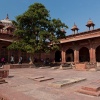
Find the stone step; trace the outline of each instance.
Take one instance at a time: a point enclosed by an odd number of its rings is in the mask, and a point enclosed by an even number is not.
[[[7,83],[5,80],[6,79],[1,78],[3,79],[0,79],[0,84]]]
[[[51,80],[55,78],[45,77],[43,78],[33,79],[36,81],[37,81],[41,82]]]
[[[81,90],[76,91],[80,93],[89,95],[94,96],[100,96],[100,91],[96,92],[97,91],[87,91],[89,90],[79,89]]]
[[[97,91],[95,92],[100,91],[100,83],[98,84],[91,84],[86,86],[82,86],[82,89],[90,91]]]
[[[0,79],[0,82],[5,82],[5,80],[4,79]]]
[[[34,79],[32,80],[37,79],[44,78],[44,76],[38,76],[34,77],[29,77],[29,79]]]
[[[92,83],[85,85],[87,86],[82,86],[81,89],[78,90],[78,92],[89,95],[96,96],[100,96],[100,80],[96,80],[98,81],[90,82]]]

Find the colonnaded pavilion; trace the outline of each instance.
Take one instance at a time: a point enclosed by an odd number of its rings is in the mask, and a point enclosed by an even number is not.
[[[53,62],[58,62],[62,63],[71,62],[77,63],[82,62],[89,62],[93,63],[100,62],[100,28],[96,29],[94,29],[95,24],[94,24],[92,20],[89,19],[89,20],[86,25],[86,26],[88,29],[87,31],[81,32],[79,33],[78,31],[79,29],[75,23],[71,30],[73,31],[73,34],[66,36],[66,38],[60,40],[60,44],[59,45],[60,49],[56,51],[50,51],[52,52],[52,56],[51,53],[44,53],[40,54],[38,53],[34,56],[38,61],[41,57],[41,59],[45,59],[48,58]],[[18,59],[20,55],[23,57],[23,62],[28,62],[29,54],[16,50],[8,50],[7,48],[12,42],[14,37],[13,33],[15,29],[13,25],[11,20],[9,18],[7,14],[7,17],[5,19],[1,20],[0,21],[0,58],[3,57],[5,57],[7,62],[9,63],[12,53],[15,58],[15,62],[18,62]]]

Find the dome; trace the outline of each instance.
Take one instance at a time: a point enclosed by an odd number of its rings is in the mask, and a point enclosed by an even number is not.
[[[5,19],[1,20],[0,20],[5,26],[10,25],[12,25],[12,21],[10,19],[9,21],[8,13],[7,16]]]
[[[91,26],[95,26],[95,25],[91,19],[89,19],[86,25],[86,26],[91,27]]]
[[[8,19],[4,19],[0,21],[4,24],[6,23],[7,24],[13,24],[11,23],[13,22]]]
[[[71,29],[72,31],[79,30],[76,24],[74,22],[74,25]]]

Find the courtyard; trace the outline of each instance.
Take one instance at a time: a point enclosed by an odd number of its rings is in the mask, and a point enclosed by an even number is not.
[[[0,85],[0,95],[2,95],[6,97],[8,97],[13,100],[100,100],[100,97],[98,96],[94,96],[78,93],[80,92],[77,92],[81,87],[82,86],[86,85],[92,82],[94,82],[100,79],[99,77],[100,75],[100,71],[92,71],[94,70],[88,71],[78,71],[74,69],[69,69],[65,70],[49,68],[17,68],[15,69],[9,69],[9,76],[6,78],[5,79],[7,83],[1,84]],[[81,78],[85,79],[85,80],[73,83],[74,84],[69,84],[62,86],[53,85],[53,83],[60,82],[62,83],[63,81],[61,80],[72,79],[74,78]],[[41,80],[43,77],[47,79],[49,80]],[[4,100],[6,100],[5,98]],[[9,100],[8,98],[7,100]]]

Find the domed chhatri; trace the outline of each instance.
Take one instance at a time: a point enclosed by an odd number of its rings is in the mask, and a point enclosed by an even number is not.
[[[79,29],[75,23],[74,22],[74,26],[70,29],[74,32],[74,35],[77,31],[77,34]]]
[[[15,29],[11,20],[9,20],[8,13],[6,17],[6,18],[2,20],[0,20],[0,31],[2,31],[2,33],[12,33],[14,29]]]
[[[8,13],[6,17],[6,18],[0,21],[6,26],[9,25],[12,25],[12,21],[10,19],[9,21]]]
[[[93,30],[95,25],[91,19],[89,19],[86,25],[89,29],[89,31],[92,26],[93,28]]]

